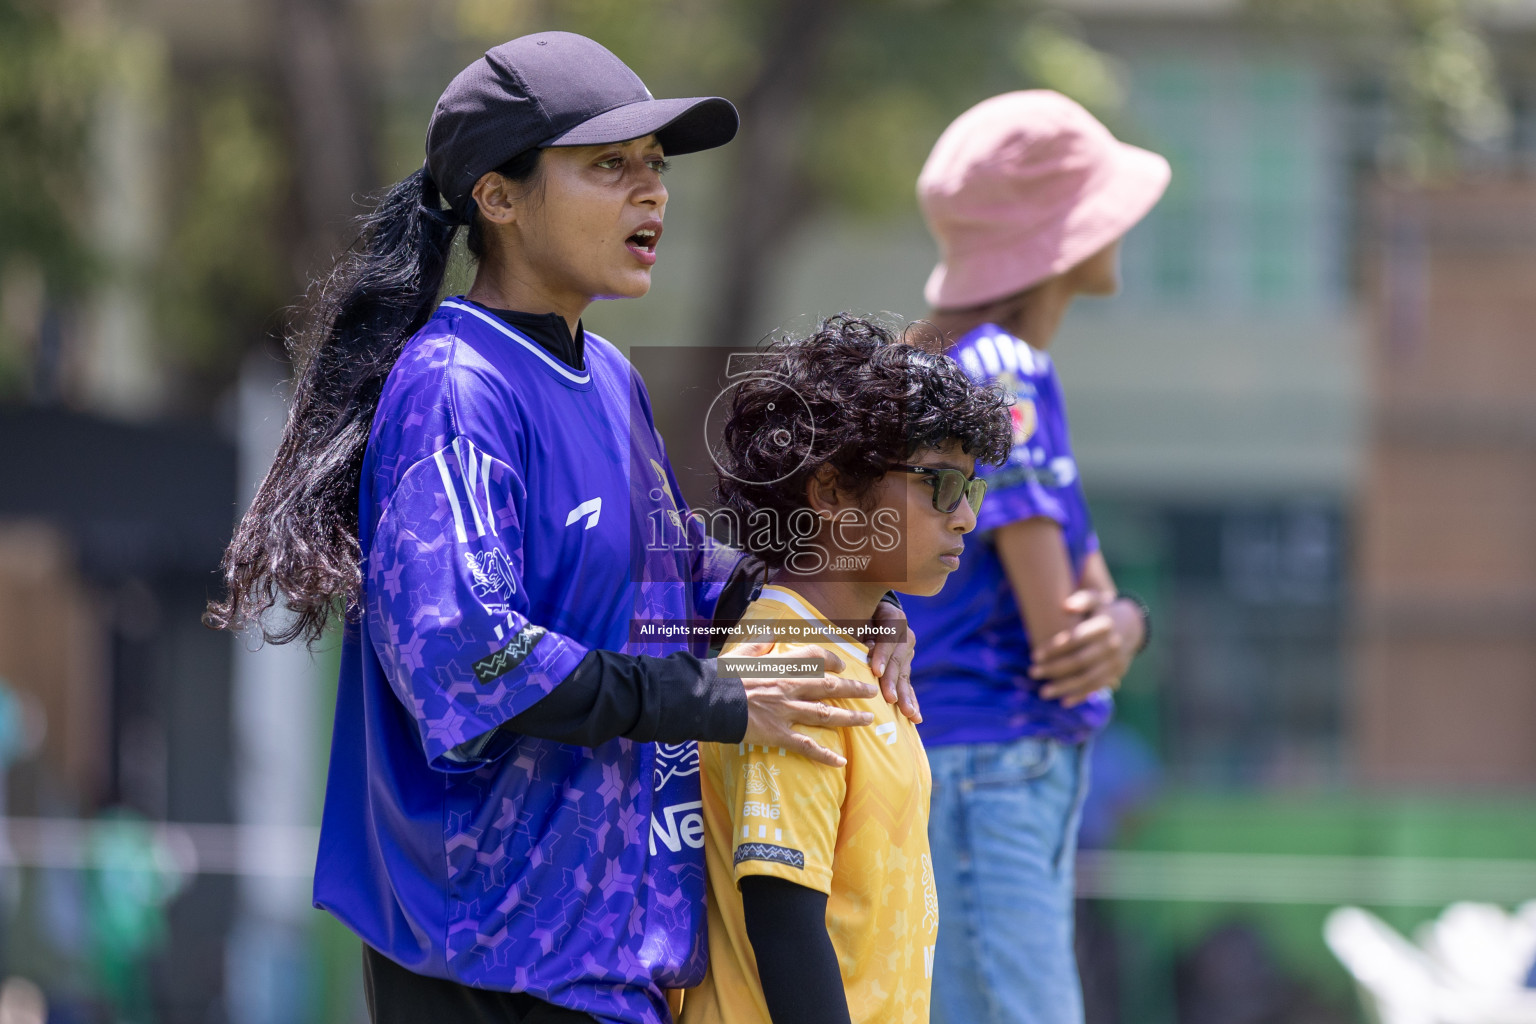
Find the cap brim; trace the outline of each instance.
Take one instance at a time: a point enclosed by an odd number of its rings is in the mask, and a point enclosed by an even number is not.
[[[716,96],[642,101],[624,105],[595,116],[552,140],[542,143],[543,147],[594,145],[621,142],[656,134],[667,155],[680,155],[714,148],[730,142],[739,128],[739,117],[735,107],[727,100]]]

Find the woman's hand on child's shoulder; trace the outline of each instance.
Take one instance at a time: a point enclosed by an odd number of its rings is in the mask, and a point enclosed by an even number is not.
[[[881,600],[871,620],[878,627],[893,627],[895,635],[890,639],[879,639],[870,647],[870,669],[880,680],[881,691],[887,703],[896,704],[904,715],[916,724],[923,720],[919,705],[911,680],[911,667],[915,651],[916,639],[904,611],[896,605]]]
[[[834,675],[846,667],[838,654],[815,645],[796,645],[780,648],[774,658],[821,660],[824,674],[812,677],[742,676],[749,707],[749,720],[743,743],[789,749],[814,761],[842,768],[847,759],[793,728],[797,725],[831,728],[871,725],[872,713],[835,707],[825,701],[844,699],[861,699],[875,696],[877,689],[872,685]],[[772,640],[758,639],[743,644],[730,651],[733,658],[765,656],[775,649]]]

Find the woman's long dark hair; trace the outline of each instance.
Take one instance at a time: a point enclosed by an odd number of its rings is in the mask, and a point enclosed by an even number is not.
[[[460,218],[441,209],[438,189],[421,169],[385,191],[372,211],[359,219],[359,240],[342,256],[288,342],[295,382],[292,407],[273,464],[236,529],[221,563],[227,594],[209,604],[204,620],[212,628],[239,630],[255,625],[267,642],[318,641],[335,617],[353,612],[361,586],[358,510],[360,475],[365,448],[383,385],[407,340],[427,322],[437,303]],[[540,151],[534,148],[508,161],[497,171],[516,182],[530,180],[537,169]],[[471,252],[480,257],[484,239],[474,223],[468,241]],[[279,622],[266,614],[280,603],[292,613]]]

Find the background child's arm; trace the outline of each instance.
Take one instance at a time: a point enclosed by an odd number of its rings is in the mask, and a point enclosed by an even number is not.
[[[995,548],[1014,592],[1032,642],[1037,646],[1079,622],[1082,617],[1066,611],[1065,600],[1077,587],[1062,530],[1057,521],[1044,517],[1034,517],[1000,526],[994,533]]]
[[[1069,630],[1036,642],[1031,676],[1048,682],[1040,691],[1044,697],[1072,703],[1106,687],[1117,688],[1145,640],[1147,625],[1140,605],[1120,596],[1101,551],[1093,551],[1086,557],[1078,590],[1066,600],[1067,612],[1081,614],[1083,619]]]

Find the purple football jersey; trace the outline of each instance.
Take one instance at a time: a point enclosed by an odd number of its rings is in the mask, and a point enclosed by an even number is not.
[[[346,629],[314,899],[376,948],[411,971],[488,989],[519,991],[614,1022],[666,1021],[663,988],[696,985],[705,968],[703,839],[696,745],[638,744],[621,738],[592,749],[521,736],[492,761],[460,748],[531,706],[569,674],[590,648],[659,655],[690,649],[687,642],[631,644],[632,620],[706,620],[739,554],[691,532],[684,543],[647,544],[657,520],[697,526],[686,514],[639,377],[616,348],[587,333],[584,370],[572,369],[497,318],[460,299],[449,299],[406,345],[380,396],[361,475],[360,540],[365,577],[359,618]]]
[[[995,325],[986,324],[961,337],[949,353],[978,381],[996,381],[1012,394],[1013,448],[1004,466],[980,471],[990,484],[978,517],[977,533],[940,594],[930,598],[904,597],[903,604],[918,641],[912,676],[925,715],[919,733],[928,745],[1009,741],[1039,734],[1074,743],[1086,739],[1107,724],[1113,706],[1108,692],[1099,692],[1072,709],[1038,695],[1040,683],[1030,678],[1031,645],[1015,596],[988,533],[1010,523],[1041,516],[1059,523],[1072,567],[1080,572],[1087,555],[1099,549],[1071,447],[1064,400],[1052,360]]]

